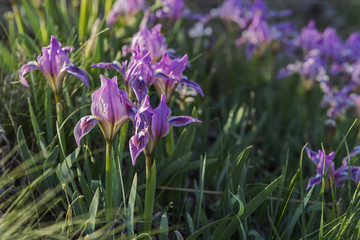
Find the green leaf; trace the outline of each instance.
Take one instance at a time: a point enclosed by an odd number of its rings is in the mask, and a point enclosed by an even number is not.
[[[87,228],[88,233],[93,233],[95,230],[95,222],[98,208],[99,200],[99,189],[98,187],[94,195],[89,208],[89,218]]]
[[[276,229],[278,228],[281,220],[284,214],[289,201],[291,196],[293,192],[299,176],[300,174],[300,170],[299,168],[297,172],[294,176],[291,181],[287,192],[282,205],[279,212],[275,222]]]
[[[201,211],[203,200],[204,183],[205,179],[205,172],[206,160],[206,156],[205,156],[200,163],[200,176],[199,189],[196,206],[195,207],[196,219],[196,223],[197,229],[200,225],[200,221]]]
[[[47,145],[43,136],[43,134],[40,130],[39,125],[34,112],[32,106],[30,99],[31,98],[28,98],[28,102],[30,115],[31,121],[35,135],[36,141],[39,148],[42,152],[43,155],[46,159],[47,153],[48,155],[47,151],[46,146]]]
[[[85,178],[83,173],[79,167],[77,167],[77,172],[78,178],[81,188],[82,192],[84,195],[87,202],[90,203],[92,200],[93,196],[89,186]]]
[[[27,167],[28,170],[31,166],[35,166],[36,164],[34,159],[31,154],[29,149],[28,149],[24,135],[22,128],[22,126],[21,125],[18,129],[17,134],[17,140],[19,147],[20,153],[24,161],[24,162],[28,162],[29,159],[31,164],[30,163]],[[34,175],[37,176],[37,172],[34,172]]]
[[[168,226],[168,221],[167,214],[168,213],[164,212],[161,217],[160,226],[160,240],[167,240],[168,238],[169,229]]]
[[[156,182],[156,163],[154,159],[151,169],[150,177],[149,181],[146,182],[145,201],[144,215],[144,219],[145,223],[144,224],[144,228],[145,232],[150,232],[154,205],[155,198]]]
[[[46,84],[45,97],[45,102],[44,106],[45,114],[45,118],[46,130],[47,140],[50,144],[53,140],[54,136],[53,128],[52,113],[53,108],[52,107],[51,96],[52,92],[50,88],[49,84]]]
[[[249,217],[266,199],[277,187],[279,183],[279,182],[282,178],[282,176],[281,176],[276,179],[263,190],[257,195],[254,197],[252,199],[245,207],[244,211],[241,217],[242,219]]]
[[[188,212],[187,214],[187,220],[191,233],[194,233],[195,231],[195,230],[192,218],[191,217]]]
[[[48,156],[45,160],[43,164],[43,169],[44,171],[48,169],[49,168],[53,167],[55,165],[57,157],[58,157],[60,151],[58,150],[60,150],[58,145],[56,146],[55,146],[53,150],[50,152]]]
[[[126,225],[130,239],[134,237],[134,220],[135,204],[137,189],[137,173],[135,173],[132,185],[130,192],[128,203],[128,208],[129,210],[127,218]]]

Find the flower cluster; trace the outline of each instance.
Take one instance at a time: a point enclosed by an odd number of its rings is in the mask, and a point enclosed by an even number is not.
[[[171,57],[172,53],[170,50],[167,50],[167,45],[165,37],[161,35],[161,24],[157,24],[150,31],[146,25],[141,28],[140,31],[133,36],[131,43],[127,48],[132,51],[132,55],[129,64],[126,60],[121,63],[115,61],[111,63],[102,62],[90,66],[110,69],[110,68],[114,69],[120,73],[125,83],[125,88],[130,96],[136,95],[137,101],[140,105],[148,91],[148,88],[153,84],[160,97],[163,93],[169,102],[178,84],[186,85],[194,89],[202,96],[204,96],[203,92],[200,86],[183,75],[183,72],[188,65],[188,57],[186,53],[183,57]]]
[[[335,152],[331,152],[330,154],[326,154],[324,150],[319,150],[316,152],[306,147],[307,154],[309,158],[316,166],[316,175],[309,180],[306,190],[307,190],[314,186],[321,183],[325,175],[326,178],[325,183],[325,191],[328,191],[332,183],[337,187],[344,185],[345,181],[350,178],[352,180],[357,184],[359,183],[360,179],[360,167],[356,166],[349,166],[350,158],[354,157],[360,153],[360,147],[356,147],[342,160],[342,164],[339,168],[335,169],[333,158],[334,158]]]
[[[226,0],[223,4],[216,9],[214,9],[206,16],[202,18],[201,22],[205,23],[214,18],[218,17],[224,20],[229,26],[232,22],[236,24],[241,32],[241,36],[235,41],[236,46],[245,45],[245,49],[247,58],[250,59],[255,55],[263,55],[266,49],[270,47],[274,49],[274,50],[278,48],[279,43],[287,44],[294,31],[294,27],[292,23],[283,21],[281,22],[269,23],[273,20],[280,19],[292,14],[292,10],[286,10],[278,12],[273,10],[268,9],[265,2],[261,0],[256,0],[252,3],[246,0]]]
[[[295,62],[280,70],[278,77],[281,78],[289,75],[293,73],[298,73],[301,77],[303,83],[310,87],[317,82],[320,86],[324,93],[323,103],[325,107],[328,107],[327,115],[331,118],[336,118],[344,114],[346,109],[350,107],[358,107],[360,96],[353,91],[360,85],[360,60],[359,55],[360,47],[360,34],[356,32],[351,34],[345,41],[338,36],[335,29],[328,27],[322,33],[316,29],[315,22],[311,21],[292,41],[292,48],[301,53],[303,60]]]
[[[162,0],[160,9],[153,13],[147,12],[145,10],[145,15],[150,14],[154,17],[161,19],[162,18],[166,18],[171,20],[174,22],[182,18],[195,19],[199,19],[204,16],[200,14],[193,14],[186,6],[183,0]],[[147,8],[145,5],[145,0],[118,0],[113,4],[112,8],[107,17],[107,22],[110,27],[112,27],[118,18],[129,19],[133,17],[141,11]]]
[[[98,90],[93,93],[92,98],[91,115],[83,117],[76,126],[74,130],[74,135],[79,146],[81,138],[85,135],[98,123],[106,141],[111,142],[113,138],[121,126],[127,119],[131,119],[133,123],[134,136],[129,140],[129,145],[132,161],[134,165],[138,156],[142,151],[147,156],[151,156],[157,143],[161,137],[165,137],[168,133],[171,126],[178,127],[200,121],[189,116],[176,116],[171,117],[171,110],[167,104],[174,92],[178,84],[185,85],[194,89],[202,96],[204,95],[200,86],[196,83],[187,79],[182,73],[188,65],[188,57],[186,54],[182,57],[171,57],[173,51],[167,50],[167,45],[165,37],[161,35],[161,25],[157,24],[150,31],[147,26],[143,26],[133,37],[130,46],[127,47],[132,53],[130,60],[121,63],[116,61],[110,62],[102,62],[91,65],[91,68],[97,68],[114,69],[120,74],[123,80],[125,91],[119,89],[116,76],[111,80],[101,76],[102,85]],[[161,99],[158,107],[153,109],[150,103],[149,88],[153,85]]]

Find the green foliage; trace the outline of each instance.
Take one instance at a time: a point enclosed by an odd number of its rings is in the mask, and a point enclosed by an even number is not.
[[[171,101],[173,115],[189,115],[202,120],[202,124],[193,124],[181,129],[172,129],[166,139],[160,140],[154,154],[150,185],[146,185],[145,159],[140,156],[135,167],[131,164],[128,141],[133,132],[131,123],[125,123],[113,144],[111,155],[111,194],[114,218],[105,219],[106,185],[105,166],[106,152],[100,129],[96,128],[85,139],[81,147],[77,149],[73,135],[73,128],[81,117],[88,114],[91,93],[100,86],[99,73],[109,77],[118,74],[112,70],[89,69],[90,64],[126,59],[121,57],[121,49],[138,29],[143,13],[128,21],[118,21],[113,29],[108,28],[105,19],[100,17],[102,11],[108,12],[113,1],[78,1],[54,0],[32,1],[11,1],[12,11],[3,24],[3,33],[0,46],[0,237],[6,239],[202,239],[360,239],[360,211],[359,188],[350,183],[344,188],[332,188],[328,194],[323,185],[304,190],[308,180],[315,172],[312,163],[303,154],[303,146],[306,142],[313,148],[321,149],[324,136],[325,111],[321,106],[322,93],[318,85],[308,91],[301,87],[298,76],[293,76],[277,81],[275,75],[280,66],[284,66],[284,56],[269,54],[247,61],[242,48],[235,48],[232,41],[237,37],[229,28],[227,33],[222,25],[214,25],[215,36],[191,39],[187,33],[187,26],[194,24],[188,19],[174,23],[163,22],[163,33],[167,38],[168,45],[181,55],[188,53],[191,65],[185,74],[201,85],[205,93],[205,98],[196,95],[191,103],[177,95]],[[27,60],[33,60],[48,43],[51,35],[55,35],[64,45],[76,46],[70,61],[88,72],[90,89],[86,89],[75,77],[68,75],[64,84],[61,101],[63,121],[57,120],[56,103],[52,92],[41,73],[35,71],[27,77],[30,88],[22,87],[16,73]],[[359,125],[350,114],[338,121],[335,135],[328,150],[336,150],[335,165],[340,165],[341,160],[358,141]],[[143,218],[152,220],[148,232],[144,227]],[[151,10],[159,8],[161,2],[156,0]],[[351,16],[358,18],[355,10],[351,10]]]

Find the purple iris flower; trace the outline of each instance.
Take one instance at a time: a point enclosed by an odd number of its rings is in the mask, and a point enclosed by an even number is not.
[[[108,69],[114,69],[120,73],[124,81],[126,90],[130,95],[132,90],[133,90],[140,104],[147,93],[147,87],[153,84],[154,80],[154,71],[151,65],[151,61],[150,52],[147,52],[145,48],[141,49],[139,45],[137,45],[130,60],[128,65],[126,60],[120,64],[119,62],[115,61],[111,63],[102,62],[97,64],[90,65],[91,69],[96,67]]]
[[[323,103],[324,105],[329,107],[328,111],[327,112],[328,117],[333,118],[344,115],[346,109],[348,109],[348,108],[356,105],[357,99],[356,95],[352,94],[348,94],[354,89],[355,89],[358,84],[353,81],[351,81],[345,85],[342,89],[338,90],[333,88],[328,82],[326,83],[324,82],[321,86],[321,87],[325,94],[323,98]]]
[[[220,7],[212,12],[213,16],[218,16],[222,19],[226,21],[232,21],[236,23],[240,26],[241,29],[244,29],[249,21],[250,16],[249,15],[249,11],[250,5],[248,1],[238,0],[226,0]]]
[[[92,94],[91,115],[82,117],[76,125],[74,129],[74,136],[79,148],[81,139],[93,129],[98,122],[100,127],[100,128],[107,142],[111,142],[118,131],[125,121],[131,116],[132,110],[135,106],[128,100],[126,92],[119,89],[116,76],[111,79],[107,78],[100,74],[101,83],[101,87]]]
[[[107,21],[110,27],[113,25],[119,16],[131,17],[136,15],[139,12],[145,7],[145,0],[117,0],[113,5],[107,17]]]
[[[161,57],[166,50],[167,49],[167,45],[165,37],[161,34],[161,24],[157,24],[150,31],[146,25],[141,28],[140,31],[136,33],[133,37],[130,45],[130,49],[127,49],[127,47],[123,48],[123,55],[126,55],[129,51],[134,51],[137,47],[138,44],[142,50],[144,47],[146,50],[150,52],[150,54],[152,61],[155,61]]]
[[[189,116],[175,116],[171,117],[171,109],[167,106],[166,101],[165,95],[161,95],[161,100],[159,106],[153,110],[149,101],[149,94],[144,99],[140,107],[133,113],[134,129],[135,135],[130,138],[129,144],[132,162],[135,166],[136,160],[140,153],[144,151],[146,155],[151,155],[158,141],[161,137],[165,137],[169,132],[169,128],[173,126],[178,127],[184,126],[191,123],[201,123],[201,121],[197,119],[193,118]]]
[[[306,147],[306,149],[309,159],[317,166],[316,171],[316,176],[311,178],[310,179],[306,188],[306,190],[310,189],[313,186],[321,183],[323,176],[327,174],[326,189],[330,186],[330,177],[335,185],[336,186],[342,186],[345,181],[347,177],[346,167],[348,162],[343,161],[342,166],[335,170],[333,159],[335,152],[331,152],[328,156],[323,150],[318,150],[318,152],[313,151]]]
[[[47,80],[55,94],[61,93],[63,81],[67,72],[81,79],[88,88],[88,79],[86,73],[82,70],[74,66],[69,60],[67,54],[75,48],[70,47],[66,47],[62,48],[56,37],[51,36],[50,45],[42,48],[42,53],[37,57],[37,61],[31,61],[21,67],[19,74],[20,83],[27,87],[29,87],[28,83],[23,75],[33,70],[40,70],[43,74]]]
[[[302,29],[300,34],[296,40],[295,41],[295,45],[301,48],[303,52],[303,54],[307,54],[310,51],[314,49],[319,49],[321,45],[322,38],[322,34],[316,29],[315,23],[314,21],[310,21],[307,26]]]
[[[345,53],[344,55],[355,61],[359,59],[360,53],[360,35],[358,32],[354,32],[348,37],[345,43]]]
[[[323,33],[322,38],[322,43],[320,46],[320,48],[322,55],[331,61],[336,61],[340,59],[341,59],[343,50],[343,45],[340,39],[336,34],[336,30],[330,27],[327,27]]]
[[[247,29],[248,30],[245,30],[240,38],[236,40],[236,45],[239,46],[245,43],[246,43],[246,54],[248,59],[251,59],[255,52],[259,51],[263,52],[265,50],[260,48],[262,47],[263,48],[273,39],[271,35],[271,30],[269,26],[266,21],[262,19],[261,13],[259,11],[259,13],[255,15],[252,21],[252,22]]]
[[[165,94],[166,98],[170,99],[176,87],[179,83],[182,84],[187,85],[193,88],[202,96],[205,96],[200,86],[196,83],[187,79],[183,74],[184,69],[185,70],[188,60],[187,53],[182,58],[178,58],[172,59],[169,57],[168,52],[164,52],[163,56],[160,62],[155,62],[153,66],[155,70],[156,75],[154,85],[159,95]]]
[[[156,12],[156,16],[159,18],[169,18],[173,20],[177,20],[185,16],[188,12],[183,0],[162,0],[162,9],[161,9]]]

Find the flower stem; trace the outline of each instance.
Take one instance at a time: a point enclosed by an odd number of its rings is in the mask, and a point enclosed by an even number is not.
[[[59,135],[60,133],[59,140],[60,144],[63,150],[62,154],[64,159],[66,155],[66,142],[64,130],[61,126],[63,123],[62,107],[60,94],[56,94],[55,92],[56,107],[57,121],[59,129]]]
[[[105,204],[106,204],[105,208],[106,218],[107,221],[111,221],[112,217],[112,179],[111,160],[112,146],[112,142],[108,141],[107,140],[106,149],[106,183],[105,181],[106,187],[106,199]]]
[[[151,165],[152,161],[152,159],[151,155],[145,154],[146,160],[146,183],[145,198],[144,219],[144,232],[149,233],[151,232],[152,219],[154,204],[155,197],[156,181],[156,165],[154,160],[152,167]]]

